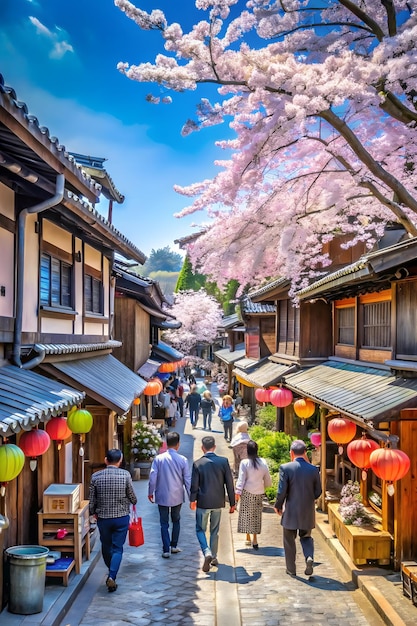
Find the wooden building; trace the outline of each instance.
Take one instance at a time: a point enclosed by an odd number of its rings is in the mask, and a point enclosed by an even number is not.
[[[413,238],[362,256],[358,261],[321,279],[298,294],[302,302],[309,302],[313,307],[318,300],[327,302],[333,311],[331,325],[332,349],[328,360],[319,365],[284,377],[285,385],[299,395],[310,398],[320,406],[322,438],[326,435],[327,421],[337,415],[347,418],[356,424],[358,437],[363,432],[381,444],[399,448],[409,456],[411,463],[410,472],[396,485],[394,495],[389,495],[385,484],[369,470],[366,482],[362,484],[362,494],[365,501],[380,518],[382,530],[390,533],[393,540],[393,565],[399,569],[401,561],[417,558],[417,542],[414,530],[417,522],[417,457],[415,449],[417,425],[417,239]],[[337,478],[342,483],[350,477],[360,478],[359,472],[343,457],[336,460],[336,467],[344,471]],[[322,465],[326,464],[326,447],[322,448]]]
[[[59,450],[54,443],[38,461],[33,473],[26,464],[21,474],[7,486],[5,498],[0,496],[0,513],[9,525],[0,535],[3,546],[37,542],[36,515],[42,505],[43,490],[52,483],[83,483],[86,489],[92,471],[103,464],[106,449],[118,445],[117,430],[118,418],[128,412],[135,397],[141,394],[147,382],[110,354],[122,344],[113,338],[115,278],[113,274],[114,252],[141,265],[145,260],[143,253],[94,208],[102,192],[102,186],[83,169],[51,133],[32,116],[0,76],[0,242],[2,253],[0,268],[0,442],[19,443],[21,432],[38,425],[41,429],[53,415],[65,415],[72,406],[82,405],[90,410],[94,419],[92,431],[86,436],[85,456],[79,456],[79,436],[70,437]],[[0,570],[0,591],[3,583]]]

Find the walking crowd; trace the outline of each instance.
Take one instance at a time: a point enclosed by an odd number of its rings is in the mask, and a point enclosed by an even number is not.
[[[186,387],[179,379],[165,389],[170,398],[165,407],[167,425],[173,425],[179,416],[188,410],[190,422],[193,429],[197,427],[200,409],[203,416],[203,429],[209,432],[201,440],[202,456],[194,461],[190,472],[187,458],[180,453],[180,434],[174,430],[168,430],[159,454],[153,460],[148,482],[148,500],[158,506],[163,559],[167,559],[183,550],[179,547],[181,509],[187,497],[191,511],[195,511],[195,532],[202,554],[202,570],[206,573],[219,565],[219,534],[222,511],[227,503],[229,514],[233,514],[238,506],[237,532],[246,535],[246,545],[258,550],[258,538],[262,529],[262,514],[265,489],[272,484],[267,462],[259,456],[257,443],[249,438],[247,422],[239,422],[233,437],[233,427],[236,411],[231,393],[224,396],[218,414],[224,429],[224,438],[233,452],[234,460],[233,473],[227,458],[216,453],[216,441],[212,433],[212,419],[216,406],[208,390],[199,391],[196,383],[192,384],[185,400],[178,406],[178,389],[182,387],[181,400]],[[296,440],[291,445],[290,462],[281,465],[277,495],[274,509],[282,524],[286,571],[289,576],[296,576],[296,538],[298,533],[305,561],[305,576],[312,576],[314,569],[314,544],[311,532],[315,525],[315,502],[322,492],[318,469],[309,462],[304,441]],[[90,514],[96,517],[101,539],[103,560],[108,568],[106,583],[109,593],[117,589],[116,577],[120,566],[129,524],[129,508],[136,500],[129,472],[120,468],[122,457],[120,450],[108,450],[105,461],[106,468],[92,475],[90,490]],[[175,414],[170,407],[175,401]]]

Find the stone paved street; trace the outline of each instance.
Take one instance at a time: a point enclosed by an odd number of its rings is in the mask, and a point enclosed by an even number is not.
[[[196,624],[200,626],[267,626],[307,624],[314,626],[359,626],[364,625],[379,626],[383,623],[360,591],[356,589],[320,535],[316,531],[315,578],[309,581],[304,574],[304,565],[300,552],[297,566],[298,578],[290,578],[285,572],[281,527],[272,507],[266,504],[263,516],[263,531],[259,538],[260,550],[256,552],[244,544],[245,536],[236,534],[237,514],[230,516],[226,508],[223,514],[219,553],[220,567],[205,575],[201,570],[202,558],[195,534],[194,523],[195,513],[191,512],[187,503],[183,506],[180,545],[184,552],[162,560],[157,507],[147,501],[147,479],[134,482],[139,501],[138,507],[144,523],[145,545],[139,548],[126,547],[123,563],[118,578],[119,587],[116,593],[109,594],[105,586],[106,570],[101,560],[72,608],[62,623],[69,626],[83,625],[108,626],[166,624],[181,626]],[[187,419],[180,419],[176,428],[182,435],[180,451],[191,459],[200,455],[200,442],[205,433],[201,428],[192,430]],[[217,417],[213,423],[219,453],[231,456],[231,452],[223,438],[219,421]]]

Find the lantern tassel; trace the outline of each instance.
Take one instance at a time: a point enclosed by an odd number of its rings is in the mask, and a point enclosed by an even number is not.
[[[6,487],[7,483],[1,483],[0,492],[0,496],[3,497],[5,496],[6,491]]]
[[[30,460],[29,465],[32,472],[36,470],[37,466],[37,458],[33,458],[31,459]]]

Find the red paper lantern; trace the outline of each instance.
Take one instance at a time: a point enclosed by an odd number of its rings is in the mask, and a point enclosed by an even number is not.
[[[392,483],[404,477],[410,469],[410,460],[407,454],[400,450],[388,448],[379,448],[373,451],[370,456],[370,466],[375,475],[383,480],[388,482],[388,491],[389,495],[393,495],[394,491],[394,487]]]
[[[290,405],[293,400],[293,395],[291,391],[287,388],[281,387],[270,392],[270,396],[269,400],[274,406],[278,407],[283,408]]]
[[[262,388],[257,388],[255,391],[255,396],[258,401],[259,402],[264,403],[269,401],[270,391]]]
[[[339,445],[339,454],[343,454],[343,445],[349,443],[353,439],[356,434],[356,425],[349,420],[341,417],[337,417],[339,418],[334,418],[328,422],[328,433],[330,438]]]
[[[304,424],[305,419],[309,418],[314,414],[315,410],[315,403],[308,399],[300,399],[294,402],[294,411],[297,416],[301,419],[301,423]]]
[[[30,431],[24,432],[19,439],[19,446],[27,457],[30,457],[30,467],[32,471],[35,470],[37,463],[37,457],[45,453],[49,448],[51,440],[49,435],[46,431],[36,428],[35,428]]]
[[[368,440],[364,434],[361,439],[355,440],[350,442],[347,447],[347,455],[351,462],[362,470],[362,480],[366,480],[368,470],[370,466],[370,456],[373,451],[378,449],[379,445],[373,440]]]
[[[158,379],[151,379],[147,384],[143,392],[145,396],[153,396],[157,395],[162,391],[163,387],[162,382]]]
[[[70,436],[71,436],[72,432],[67,423],[66,419],[62,417],[52,417],[50,421],[46,423],[45,429],[48,434],[52,440],[58,442],[58,449],[61,449],[62,442]]]

